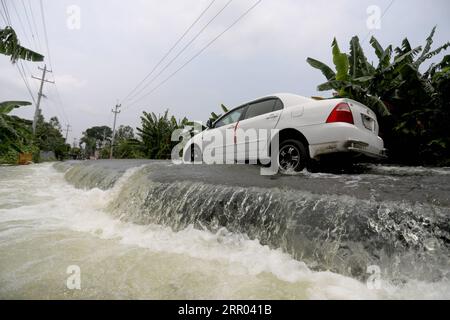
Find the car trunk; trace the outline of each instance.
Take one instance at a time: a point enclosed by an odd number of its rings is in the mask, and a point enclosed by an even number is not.
[[[353,118],[354,122],[354,125],[363,130],[369,131],[373,133],[374,135],[378,135],[379,129],[377,118],[375,114],[371,109],[364,105],[360,103],[353,100],[347,99],[347,103],[349,104],[352,111]]]

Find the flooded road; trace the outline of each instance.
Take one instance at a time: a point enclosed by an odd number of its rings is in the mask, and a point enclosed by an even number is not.
[[[256,166],[175,166],[168,162],[142,161],[98,161],[78,163],[41,164],[23,167],[0,167],[0,298],[70,299],[75,298],[100,299],[323,299],[450,298],[449,263],[450,169],[436,169],[369,166],[362,173],[342,175],[302,173],[294,176],[261,177]],[[71,289],[67,284],[73,265],[80,269],[80,289]]]

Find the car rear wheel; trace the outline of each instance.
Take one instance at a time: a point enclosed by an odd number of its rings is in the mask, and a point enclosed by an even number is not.
[[[309,157],[305,147],[302,142],[295,140],[284,140],[280,145],[278,156],[278,165],[281,172],[284,173],[291,171],[298,172],[302,171],[306,166]]]

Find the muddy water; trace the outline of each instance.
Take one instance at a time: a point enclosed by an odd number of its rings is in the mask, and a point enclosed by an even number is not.
[[[448,257],[448,171],[442,169],[372,167],[368,173],[347,175],[321,175],[304,173],[293,177],[260,178],[253,167],[203,169],[175,167],[165,162],[89,162],[81,164],[58,164],[58,171],[51,163],[24,167],[0,167],[0,298],[81,298],[96,299],[109,298],[190,299],[243,298],[268,299],[449,298]],[[69,266],[78,266],[80,271],[80,290],[72,290],[67,285]],[[381,274],[374,283],[366,272],[368,264],[379,266]],[[398,195],[390,191],[397,182]],[[409,190],[402,182],[409,179]],[[427,276],[423,276],[424,267],[429,269]],[[409,268],[412,260],[418,268]],[[396,198],[403,193],[411,197]]]

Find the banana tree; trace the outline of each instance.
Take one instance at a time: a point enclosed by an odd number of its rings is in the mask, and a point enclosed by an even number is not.
[[[36,52],[22,46],[21,46],[17,36],[13,28],[8,26],[3,29],[0,29],[0,53],[11,57],[11,62],[14,63],[19,59],[37,62],[44,60],[44,56]]]
[[[323,91],[334,90],[338,97],[347,97],[362,102],[378,114],[383,116],[389,114],[388,108],[379,97],[372,95],[369,91],[369,86],[370,82],[373,78],[376,69],[368,62],[359,41],[359,38],[355,35],[350,42],[350,54],[342,53],[335,38],[332,43],[332,51],[333,61],[336,71],[334,71],[328,66],[322,62],[311,58],[307,58],[307,62],[313,67],[320,70],[328,81],[318,86],[318,91]]]
[[[379,117],[381,132],[392,157],[405,163],[414,159],[416,163],[450,163],[449,151],[450,141],[448,134],[447,125],[450,120],[449,92],[450,72],[448,55],[440,64],[431,64],[423,74],[420,69],[424,62],[442,52],[450,47],[450,41],[433,50],[432,46],[436,28],[433,28],[424,46],[413,47],[407,38],[403,40],[400,46],[394,49],[392,45],[385,48],[372,36],[370,43],[378,59],[377,63],[368,63],[357,37],[353,37],[350,42],[350,53],[346,54],[341,52],[335,39],[332,45],[333,62],[335,66],[335,71],[325,64],[309,57],[307,62],[313,67],[320,70],[328,81],[318,86],[319,91],[334,90],[338,96],[351,98],[362,102],[374,110]]]
[[[31,105],[31,103],[23,101],[7,101],[5,102],[0,102],[0,145],[1,149],[12,148],[17,151],[21,152],[21,146],[26,139],[24,138],[29,135],[27,125],[28,121],[17,117],[7,115],[14,109],[23,106]],[[0,53],[11,57],[11,61],[14,65],[19,59],[31,61],[43,61],[44,57],[43,55],[21,46],[16,34],[13,28],[8,26],[3,29],[0,29]]]
[[[144,111],[141,120],[142,127],[137,127],[138,135],[142,139],[142,143],[146,157],[153,159],[166,159],[170,158],[172,149],[177,143],[171,140],[173,132],[177,129],[182,129],[187,126],[191,126],[192,124],[186,117],[179,121],[173,116],[169,116],[167,109],[163,115],[156,115],[154,112],[148,113]]]
[[[306,59],[308,63],[313,67],[320,70],[328,80],[317,87],[319,91],[335,90],[338,96],[351,98],[360,101],[370,107],[380,116],[388,116],[391,112],[386,105],[392,105],[401,100],[412,100],[406,96],[407,92],[409,96],[413,90],[423,100],[431,100],[434,93],[432,86],[419,72],[419,67],[427,60],[435,56],[450,46],[450,41],[434,50],[431,49],[436,28],[435,26],[430,34],[423,49],[421,46],[413,48],[407,39],[403,40],[402,45],[394,50],[391,45],[384,49],[374,36],[370,39],[370,43],[373,48],[378,59],[378,63],[376,67],[369,63],[364,53],[357,36],[353,37],[350,42],[350,55],[341,52],[336,39],[333,40],[332,47],[333,62],[336,68],[336,72],[324,63],[311,58]],[[415,87],[411,91],[411,86]]]
[[[222,116],[222,114],[219,114],[219,115],[214,112],[212,112],[210,117],[209,119],[211,122],[212,123],[216,121],[216,120]],[[221,108],[225,114],[226,113],[229,111],[227,107],[223,104],[221,104]]]
[[[11,148],[18,152],[22,152],[22,146],[26,144],[28,140],[31,140],[30,121],[22,119],[18,117],[9,115],[11,111],[22,106],[27,106],[32,104],[24,101],[7,101],[5,102],[0,102],[0,149],[5,150]]]

